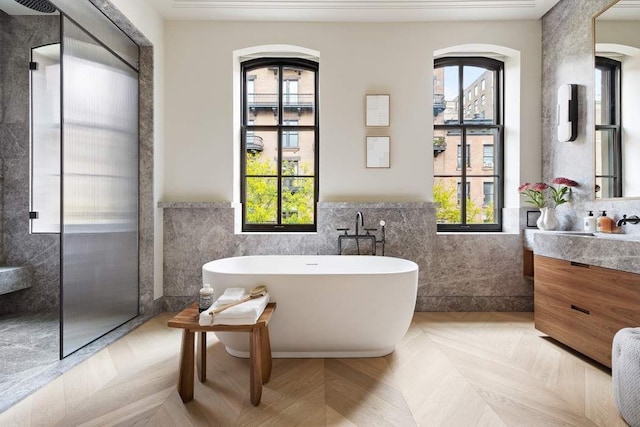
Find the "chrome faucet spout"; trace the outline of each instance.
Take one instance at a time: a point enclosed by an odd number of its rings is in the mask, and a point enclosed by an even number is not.
[[[358,211],[356,214],[355,232],[356,236],[359,234],[359,225],[362,225],[364,228],[364,222],[363,215],[361,211]]]

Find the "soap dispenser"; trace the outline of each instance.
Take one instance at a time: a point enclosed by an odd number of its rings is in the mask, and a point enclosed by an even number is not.
[[[597,218],[597,225],[596,227],[598,232],[608,233],[612,233],[614,226],[614,220],[606,216],[606,211],[602,211],[602,215]]]
[[[589,211],[587,216],[585,217],[584,218],[583,227],[584,231],[591,232],[596,232],[597,230],[597,222],[596,218],[593,213],[593,211]]]

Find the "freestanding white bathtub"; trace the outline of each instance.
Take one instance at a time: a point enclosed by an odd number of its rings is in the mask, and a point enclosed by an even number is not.
[[[377,256],[326,256],[268,255],[227,258],[209,262],[203,266],[203,283],[211,283],[215,290],[215,296],[220,296],[227,287],[242,287],[248,290],[258,285],[266,285],[272,301],[277,302],[277,307],[269,326],[273,357],[282,358],[378,357],[391,353],[408,329],[414,312],[417,293],[418,267],[414,262],[398,258]],[[247,358],[249,353],[248,337],[243,333],[215,333],[231,355]]]

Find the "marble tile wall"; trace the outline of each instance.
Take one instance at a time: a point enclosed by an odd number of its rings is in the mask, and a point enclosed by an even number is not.
[[[532,311],[532,284],[522,275],[522,240],[519,233],[468,233],[464,234],[436,233],[435,210],[433,203],[382,203],[320,202],[318,206],[318,232],[299,234],[234,234],[235,208],[229,203],[160,203],[164,210],[164,288],[165,310],[175,311],[193,302],[202,283],[201,266],[208,261],[233,256],[271,254],[337,254],[339,233],[335,228],[350,227],[349,234],[354,232],[356,211],[362,211],[367,228],[379,227],[379,220],[386,221],[386,236],[385,255],[408,259],[418,263],[420,270],[416,311]]]
[[[2,168],[2,230],[3,264],[16,266],[29,265],[33,271],[33,287],[0,296],[0,313],[23,311],[57,311],[59,304],[59,235],[29,234],[29,80],[28,65],[30,58],[30,49],[35,46],[57,42],[59,38],[59,18],[54,16],[9,16],[1,12],[3,21],[0,29],[3,55],[0,64],[1,87],[0,106],[0,157]]]
[[[556,176],[566,176],[579,182],[582,186],[574,192],[572,202],[559,207],[557,214],[563,230],[579,230],[582,226],[582,220],[589,210],[596,212],[606,210],[609,216],[618,219],[624,214],[631,215],[636,214],[640,215],[640,200],[619,200],[592,201],[591,190],[594,185],[593,156],[594,120],[594,65],[593,45],[594,35],[592,25],[593,16],[610,4],[611,0],[562,0],[542,18],[542,69],[543,116],[542,129],[543,179],[548,182]],[[569,83],[578,84],[579,111],[578,124],[578,138],[572,142],[558,142],[556,134],[556,96],[559,85]],[[626,225],[625,232],[631,234],[640,234],[640,225]]]
[[[7,14],[0,10],[0,58],[7,57],[9,45],[7,38],[9,32],[1,29],[7,28],[9,24],[10,18]],[[3,198],[4,162],[0,156],[0,212],[3,212]],[[4,87],[5,75],[5,67],[0,63],[0,100],[4,97],[5,91]],[[0,101],[0,138],[2,138],[2,132],[5,112],[5,108],[2,102]],[[4,265],[4,249],[2,244],[0,244],[0,265]],[[3,241],[4,228],[3,221],[0,219],[0,242]]]

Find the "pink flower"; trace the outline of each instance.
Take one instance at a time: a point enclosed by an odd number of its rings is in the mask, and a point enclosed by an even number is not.
[[[543,182],[538,182],[531,187],[531,189],[535,191],[542,192],[548,189],[549,188],[548,184],[547,184]]]
[[[525,196],[526,201],[540,208],[544,206],[544,192],[548,187],[548,185],[544,183],[537,183],[533,185],[527,182],[518,187],[518,191]]]
[[[552,184],[562,185],[570,187],[576,187],[580,185],[577,182],[567,178],[561,177],[557,177],[552,180]]]
[[[528,182],[527,182],[518,187],[518,192],[522,192],[526,190],[530,189],[531,184]]]

